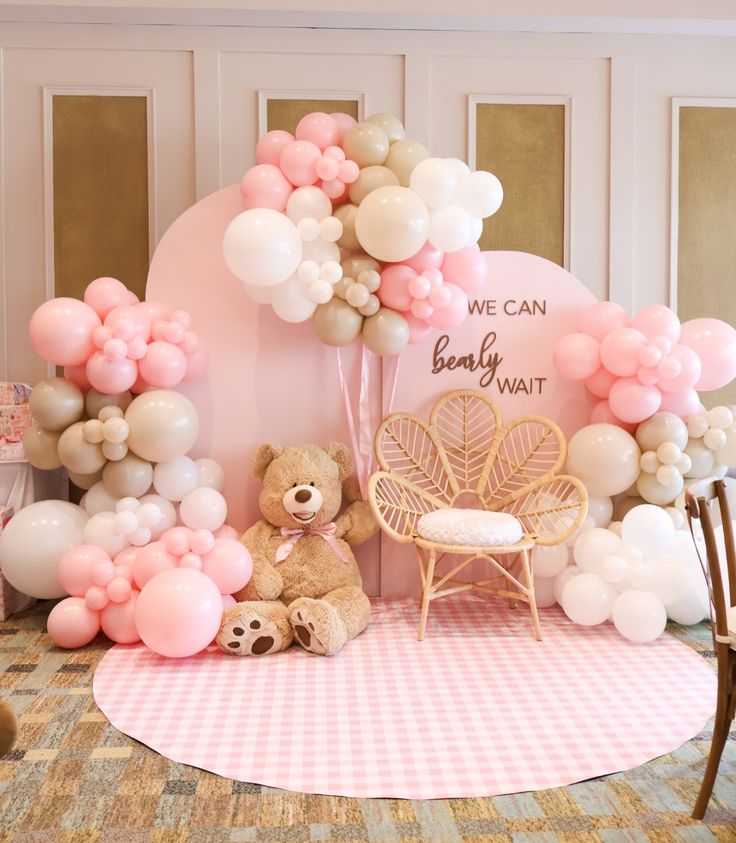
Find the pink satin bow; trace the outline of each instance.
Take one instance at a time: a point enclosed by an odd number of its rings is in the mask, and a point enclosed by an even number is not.
[[[317,528],[295,529],[281,528],[281,534],[286,540],[279,547],[277,551],[275,560],[277,564],[285,560],[293,549],[299,539],[306,535],[316,535],[321,537],[327,541],[330,546],[338,556],[345,564],[349,564],[349,561],[339,544],[336,538],[336,526],[334,522],[331,522]]]

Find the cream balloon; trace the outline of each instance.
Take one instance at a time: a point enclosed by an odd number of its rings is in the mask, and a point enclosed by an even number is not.
[[[286,214],[291,221],[295,224],[299,223],[302,219],[309,218],[320,221],[332,214],[332,206],[330,200],[320,188],[313,186],[305,186],[298,188],[292,192],[287,201]]]
[[[169,501],[181,501],[183,497],[199,486],[199,469],[193,460],[185,455],[173,460],[157,464],[153,471],[153,486],[158,494]]]
[[[410,188],[420,196],[430,210],[437,208],[442,208],[452,203],[454,194],[458,179],[455,169],[447,160],[439,158],[426,158],[415,167],[410,177]]]
[[[406,259],[416,254],[426,242],[429,228],[429,213],[421,199],[409,189],[403,187],[389,186],[379,188],[368,195],[359,206],[355,221],[355,231],[361,245],[369,255],[381,261],[398,262]]]
[[[95,444],[85,441],[83,434],[84,422],[78,421],[70,426],[62,433],[58,443],[58,452],[61,462],[68,470],[78,474],[92,474],[100,470],[105,465],[106,459],[99,444]]]
[[[182,500],[180,506],[179,515],[184,525],[194,530],[205,530],[214,531],[223,525],[227,516],[227,504],[221,493],[214,489],[206,487],[201,487],[187,493]]]
[[[118,461],[109,461],[103,470],[103,482],[111,494],[120,498],[125,497],[139,498],[147,492],[151,486],[153,478],[153,468],[150,462],[132,453],[128,453],[124,458]]]
[[[166,462],[185,454],[193,447],[199,432],[199,422],[197,412],[193,404],[185,395],[169,390],[152,390],[136,397],[126,411],[125,418],[129,425],[130,431],[127,442],[129,448],[140,457],[151,462]]]
[[[357,207],[369,193],[381,187],[390,186],[398,186],[399,182],[398,178],[394,172],[384,166],[374,165],[362,169],[358,178],[354,183],[350,185],[349,192],[350,201]]]
[[[147,494],[139,499],[141,506],[148,504],[153,504],[158,508],[161,514],[161,519],[154,525],[150,528],[152,541],[156,541],[162,533],[176,525],[177,521],[177,512],[175,506],[169,501],[157,494]]]
[[[389,154],[389,139],[385,131],[378,125],[368,122],[360,122],[345,132],[343,146],[347,159],[353,160],[362,168],[370,166],[383,164]]]
[[[224,490],[225,480],[224,470],[221,465],[214,460],[207,458],[201,458],[194,461],[198,471],[198,485],[215,489],[220,492]]]
[[[684,480],[681,474],[675,470],[675,477],[672,482],[664,484],[660,483],[657,475],[642,472],[636,482],[636,486],[639,493],[642,498],[649,503],[659,506],[666,506],[672,503],[680,494],[684,488]]]
[[[99,481],[90,488],[84,498],[84,508],[88,515],[92,515],[106,511],[115,511],[119,498],[111,494],[102,481]]]
[[[724,444],[715,451],[714,456],[717,462],[730,468],[736,467],[736,422],[725,428],[726,439]]]
[[[100,411],[105,407],[114,406],[118,407],[124,411],[128,407],[132,400],[132,394],[128,391],[116,394],[107,394],[101,393],[94,389],[90,389],[85,396],[85,407],[87,415],[92,419],[97,419]]]
[[[115,526],[116,514],[111,511],[103,511],[90,517],[84,527],[83,542],[101,548],[113,557],[129,546],[130,542],[127,537],[118,533]]]
[[[621,428],[610,424],[601,423],[587,426],[578,431],[569,442],[567,466],[568,472],[577,477],[585,484],[590,494],[602,497],[609,497],[625,491],[636,481],[640,471],[639,463],[641,452],[634,438]]]
[[[298,277],[294,276],[281,284],[275,287],[271,304],[276,315],[283,320],[290,323],[304,322],[311,317],[315,310],[316,304],[308,298],[309,286],[300,281]]]
[[[32,390],[29,401],[31,414],[38,425],[43,428],[50,431],[62,431],[83,417],[85,403],[83,394],[77,386],[64,378],[55,377],[40,381]]]
[[[230,271],[247,285],[260,286],[271,286],[283,282],[295,272],[302,258],[302,242],[295,225],[286,215],[268,208],[252,208],[238,215],[228,225],[223,238],[223,256]]]
[[[393,115],[386,113],[376,113],[366,118],[366,122],[372,123],[380,127],[385,133],[390,143],[392,144],[405,138],[405,130],[403,125],[399,119]]]
[[[410,336],[409,324],[403,315],[388,308],[380,308],[375,314],[366,318],[363,327],[362,335],[366,347],[375,353],[384,356],[391,356],[399,352],[407,345]]]
[[[360,334],[364,319],[356,310],[344,301],[335,297],[328,303],[317,307],[312,318],[312,324],[316,334],[326,344],[338,347],[346,345],[354,341]]]
[[[698,479],[707,477],[713,473],[714,469],[715,454],[703,443],[702,439],[693,439],[691,438],[682,452],[691,459],[691,467],[686,473],[686,477],[694,479]]]
[[[688,438],[687,426],[680,417],[668,412],[660,412],[638,425],[636,432],[636,439],[642,451],[656,451],[662,445],[666,443],[673,443],[682,451],[687,444]]]
[[[613,514],[613,503],[610,497],[598,497],[589,495],[588,500],[588,515],[593,518],[597,527],[607,528],[611,521]]]
[[[400,185],[405,187],[409,186],[412,173],[416,166],[422,161],[429,158],[429,152],[422,144],[410,139],[404,139],[391,145],[385,165],[397,175]]]
[[[25,433],[22,441],[23,451],[27,460],[33,467],[43,470],[53,470],[61,467],[62,463],[58,451],[58,445],[61,433],[47,430],[34,423]]]
[[[550,578],[554,578],[559,574],[567,567],[569,555],[568,549],[566,545],[553,545],[549,546],[536,546],[532,551],[532,567],[535,577]]]

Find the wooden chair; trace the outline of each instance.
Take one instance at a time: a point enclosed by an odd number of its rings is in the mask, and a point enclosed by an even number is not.
[[[462,390],[446,394],[434,405],[428,425],[413,415],[402,413],[391,414],[380,426],[375,436],[375,451],[381,470],[370,477],[368,499],[382,529],[398,542],[415,544],[423,591],[418,639],[423,640],[430,601],[471,589],[529,603],[536,639],[541,640],[530,553],[535,544],[550,545],[561,543],[581,525],[587,512],[587,491],[578,479],[557,474],[565,463],[567,447],[562,431],[552,422],[542,417],[521,416],[504,427],[496,405],[480,391]],[[474,508],[512,514],[522,523],[523,538],[514,545],[475,546],[442,544],[420,537],[417,527],[421,515],[461,504],[471,498]],[[491,564],[492,578],[468,583],[456,577],[465,567],[478,558]],[[456,558],[448,573],[437,576],[437,565],[446,556]],[[520,557],[521,573],[512,573],[513,561]]]
[[[692,530],[693,520],[697,519],[701,526],[707,554],[707,573],[712,609],[711,617],[718,676],[717,705],[711,747],[702,784],[693,812],[693,818],[702,819],[709,803],[721,758],[736,708],[736,610],[731,609],[736,605],[736,554],[728,494],[736,492],[736,480],[726,478],[719,480],[707,479],[692,485],[686,492],[686,508]],[[730,598],[726,601],[720,563],[718,545],[716,541],[712,508],[717,501],[722,524]],[[729,613],[731,621],[729,629]]]

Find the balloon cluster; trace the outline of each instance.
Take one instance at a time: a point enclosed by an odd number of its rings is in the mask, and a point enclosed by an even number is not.
[[[591,421],[616,424],[630,430],[659,411],[669,412],[684,418],[699,412],[700,400],[696,390],[712,390],[727,385],[736,375],[736,329],[721,320],[707,318],[690,320],[682,325],[674,312],[661,304],[643,308],[631,320],[623,308],[613,302],[602,302],[591,306],[581,316],[580,331],[562,337],[554,348],[554,362],[562,377],[584,381],[589,392],[599,400],[591,413]]]
[[[461,324],[468,314],[467,293],[479,287],[488,271],[476,243],[482,232],[482,219],[498,211],[504,195],[499,180],[489,172],[473,172],[460,160],[431,158],[425,146],[406,138],[403,125],[392,115],[376,114],[359,123],[347,114],[314,112],[303,117],[293,135],[279,130],[266,133],[256,144],[256,165],[245,173],[240,186],[245,210],[229,224],[223,239],[224,260],[255,301],[271,304],[275,313],[286,322],[301,322],[311,318],[316,335],[326,344],[341,347],[362,336],[365,345],[376,354],[394,355],[408,343],[420,341],[433,327],[446,330]]]

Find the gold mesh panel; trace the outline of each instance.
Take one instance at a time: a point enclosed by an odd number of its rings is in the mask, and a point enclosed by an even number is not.
[[[733,293],[733,285],[736,278],[736,108],[683,106],[679,110],[678,276],[678,313],[682,321],[711,315],[736,325],[736,298]],[[704,402],[710,407],[720,403],[736,403],[736,386],[732,384],[721,390],[705,393]]]
[[[358,101],[352,100],[293,99],[267,99],[267,131],[278,129],[294,133],[298,123],[305,114],[317,111],[328,113],[344,112],[358,120]]]
[[[504,201],[498,212],[485,221],[483,234],[479,242],[482,249],[515,250],[532,253],[546,258],[560,265],[564,263],[564,213],[565,107],[560,104],[510,104],[480,103],[476,106],[476,168],[491,171],[501,180],[504,190]]]
[[[143,96],[54,95],[52,105],[53,145],[53,212],[55,295],[81,298],[85,287],[93,278],[105,275],[118,278],[143,299],[149,259],[147,100]]]

